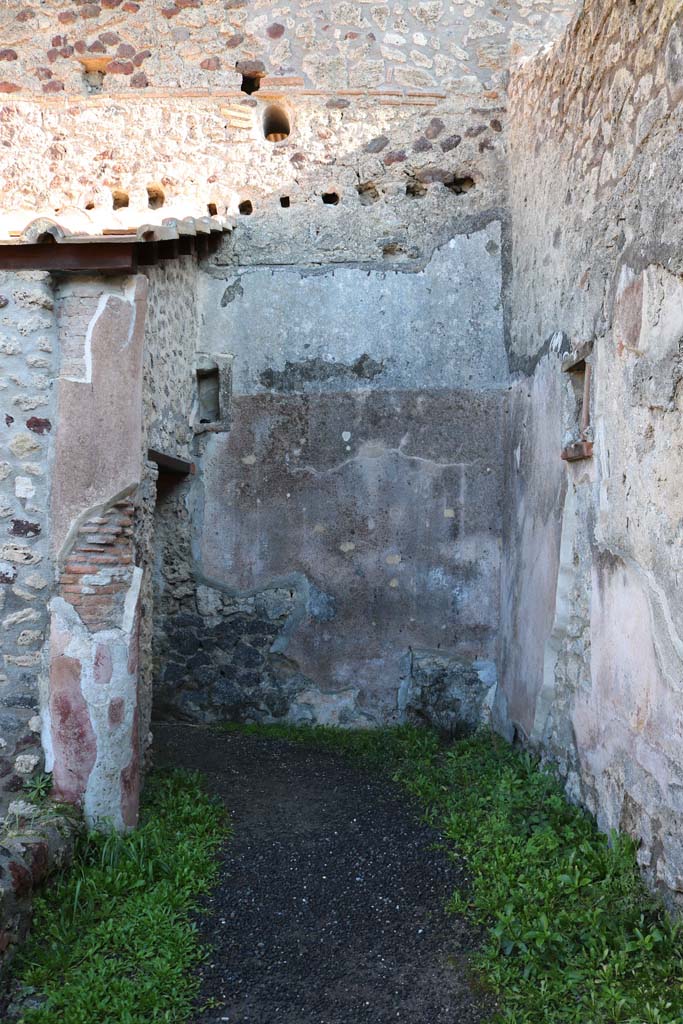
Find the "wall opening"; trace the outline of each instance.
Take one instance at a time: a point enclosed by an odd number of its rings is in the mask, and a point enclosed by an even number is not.
[[[423,182],[420,181],[415,178],[411,178],[406,185],[406,195],[415,198],[424,197],[427,192],[427,185]]]
[[[271,104],[264,110],[263,121],[263,129],[266,140],[272,143],[276,143],[285,140],[290,134],[291,129],[289,118],[286,111],[279,104]]]
[[[155,210],[163,207],[165,200],[165,194],[161,186],[157,184],[151,184],[147,186],[148,206],[151,209]]]
[[[475,183],[474,179],[468,176],[459,177],[455,176],[444,182],[446,187],[455,194],[459,195],[470,191],[475,187]]]
[[[217,216],[217,204],[212,202],[207,204],[207,211],[210,216]]]
[[[220,378],[218,366],[202,366],[196,370],[198,397],[198,419],[201,424],[215,423],[220,421],[221,417],[220,400]]]
[[[252,74],[246,73],[242,75],[241,91],[249,95],[259,90],[260,86],[260,81],[261,75],[253,73]]]
[[[129,197],[128,193],[121,189],[112,189],[112,201],[113,209],[116,210],[129,207]]]
[[[247,199],[240,202],[238,208],[241,215],[247,216],[253,214],[253,205],[251,201]]]
[[[291,205],[290,197],[288,196],[280,196],[280,207],[288,209]]]
[[[360,183],[357,186],[357,191],[361,205],[370,205],[376,202],[380,199],[380,193],[374,182],[370,181],[366,182]]]
[[[326,192],[322,194],[322,200],[325,205],[338,205],[340,201],[340,195],[336,192],[332,191],[330,192]]]

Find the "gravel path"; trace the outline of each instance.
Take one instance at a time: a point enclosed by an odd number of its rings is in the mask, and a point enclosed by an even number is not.
[[[217,733],[201,727],[157,723],[155,729],[157,764],[200,769],[230,811],[235,831],[222,854],[220,880],[199,918],[200,931],[213,950],[202,970],[201,1004],[212,1006],[195,1017],[195,1024],[355,1024],[476,1024],[490,1019],[490,1003],[471,986],[466,963],[477,942],[462,921],[444,913],[444,903],[459,881],[457,869],[435,845],[439,835],[420,823],[405,796],[388,779],[358,769],[336,754],[260,737]]]

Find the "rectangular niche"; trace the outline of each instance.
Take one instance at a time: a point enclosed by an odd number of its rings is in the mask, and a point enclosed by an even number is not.
[[[232,382],[232,355],[211,355],[199,354],[196,363],[197,409],[195,424],[195,431],[227,429],[228,425]]]

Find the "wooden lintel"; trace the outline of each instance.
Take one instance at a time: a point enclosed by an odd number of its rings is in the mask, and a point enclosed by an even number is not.
[[[0,270],[9,271],[40,270],[60,272],[134,272],[138,265],[138,246],[135,242],[113,243],[102,241],[95,241],[86,243],[68,243],[70,242],[8,245],[0,245]]]
[[[68,273],[135,273],[139,267],[155,266],[160,260],[169,260],[185,255],[196,255],[201,259],[216,251],[224,237],[220,231],[196,236],[186,235],[174,240],[142,241],[131,238],[125,241],[100,239],[75,242],[68,241],[32,243],[0,244],[0,271],[25,271],[38,270]]]
[[[195,463],[169,455],[150,448],[148,451],[148,459],[153,462],[166,471],[180,475],[193,475],[196,471]]]

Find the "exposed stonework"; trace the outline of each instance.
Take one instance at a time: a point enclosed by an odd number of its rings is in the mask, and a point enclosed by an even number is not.
[[[5,535],[0,539],[0,620],[2,627],[0,679],[0,815],[4,814],[7,804],[23,787],[25,779],[42,767],[39,709],[41,680],[46,664],[43,653],[48,625],[47,607],[53,584],[50,554],[51,521],[49,516],[50,466],[53,455],[56,418],[53,388],[57,357],[57,335],[54,297],[49,275],[42,273],[0,274],[0,394],[3,406],[0,421],[0,532]],[[18,770],[18,758],[34,758],[32,771]]]
[[[403,720],[420,725],[427,725],[438,730],[450,739],[469,735],[488,723],[496,689],[496,667],[494,661],[478,661],[446,656],[434,651],[411,650],[406,659],[406,674],[398,693],[398,706]]]
[[[77,818],[48,806],[41,807],[19,798],[12,801],[7,809],[3,823],[0,851],[0,955],[4,969],[26,936],[30,928],[33,897],[52,872],[67,867],[70,862],[78,829]]]
[[[0,16],[0,88],[9,93],[17,89],[45,93],[138,90],[157,87],[214,90],[239,88],[242,68],[281,77],[301,76],[302,83],[315,88],[391,88],[400,90],[445,88],[465,80],[488,83],[509,65],[510,52],[532,51],[559,32],[576,5],[572,0],[501,3],[430,0],[404,4],[322,1],[314,6],[302,2],[286,6],[243,0],[134,0],[101,0],[95,4],[46,0],[38,5],[10,2]]]
[[[194,203],[197,209],[240,216],[240,204],[249,199],[255,217],[239,217],[246,246],[238,254],[238,263],[261,261],[259,249],[251,237],[258,214],[269,213],[268,232],[278,232],[299,255],[302,239],[311,247],[310,221],[326,226],[315,242],[318,261],[333,240],[352,249],[352,238],[329,228],[348,207],[364,215],[358,226],[358,240],[367,234],[367,245],[383,218],[378,237],[391,240],[393,216],[382,212],[387,201],[392,205],[408,191],[414,208],[443,190],[446,216],[462,207],[469,212],[502,201],[504,180],[500,172],[504,146],[505,96],[499,88],[479,97],[460,90],[434,97],[397,99],[351,95],[340,110],[324,97],[273,92],[255,99],[234,98],[229,102],[243,112],[233,125],[225,99],[209,95],[190,98],[180,95],[165,103],[138,96],[47,101],[8,98],[3,107],[0,136],[11,148],[12,160],[0,163],[0,178],[7,207],[49,216],[74,206],[96,215],[111,208],[116,194],[125,194],[127,206],[117,214],[133,216],[139,225],[150,215],[148,185],[161,181],[165,203],[153,213],[179,217],[184,204]],[[287,139],[273,146],[263,135],[263,112],[273,99],[292,109],[292,132]],[[94,164],[88,154],[93,131],[97,132],[102,157]],[[323,204],[322,194],[335,191],[341,198],[338,207]],[[470,176],[475,187],[466,192],[458,191],[457,181]],[[412,205],[402,202],[396,228]],[[280,198],[289,197],[290,207],[282,208]],[[374,238],[373,253],[383,253]]]

